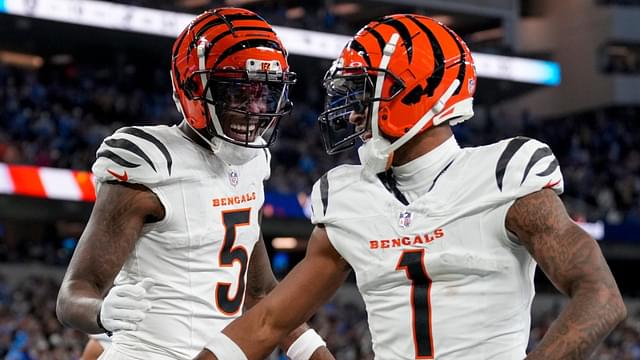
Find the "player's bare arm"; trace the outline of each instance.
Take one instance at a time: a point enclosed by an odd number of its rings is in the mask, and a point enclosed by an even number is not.
[[[245,304],[245,308],[249,309],[265,297],[272,290],[276,287],[278,283],[272,271],[270,262],[266,248],[262,237],[256,244],[249,265],[247,277],[247,286]],[[310,328],[306,323],[301,325],[292,331],[279,343],[279,347],[285,351],[289,348],[294,341]],[[320,347],[314,353],[311,360],[333,360],[334,358],[326,347]]]
[[[571,299],[548,331],[536,349],[528,355],[526,359],[587,359],[597,346],[626,315],[626,309],[615,281],[597,243],[570,219],[560,199],[551,189],[545,189],[517,200],[507,214],[506,225],[509,230],[515,233],[556,287]]]
[[[256,244],[250,260],[247,275],[247,281],[246,296],[244,305],[246,309],[253,307],[256,303],[265,297],[271,290],[277,286],[277,281],[271,269],[270,263],[264,242],[262,236]]]
[[[81,356],[80,360],[97,360],[104,351],[103,347],[100,344],[96,339],[90,338],[85,347]]]
[[[121,183],[105,183],[100,189],[90,218],[71,260],[58,294],[56,311],[59,320],[66,326],[72,327],[88,333],[99,333],[105,331],[97,325],[97,315],[101,307],[103,297],[112,284],[113,280],[132,250],[145,222],[152,222],[164,218],[164,209],[156,195],[145,187],[140,185]]]
[[[295,267],[275,289],[259,303],[238,319],[225,328],[223,332],[239,346],[250,360],[265,358],[291,331],[302,324],[312,316],[315,311],[331,297],[342,283],[348,274],[349,266],[330,244],[326,230],[322,227],[316,227],[311,235],[305,258]],[[204,350],[195,359],[200,360],[210,360],[217,359],[211,352]],[[313,359],[318,359],[319,354],[317,350]]]

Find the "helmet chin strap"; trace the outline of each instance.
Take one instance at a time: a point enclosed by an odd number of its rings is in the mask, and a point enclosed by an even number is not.
[[[429,111],[424,114],[404,135],[397,139],[392,143],[380,134],[378,114],[380,101],[373,102],[372,107],[371,124],[372,138],[364,144],[358,150],[358,154],[364,171],[374,175],[388,170],[391,166],[394,151],[399,148],[419,133],[422,128],[435,116],[443,110],[447,101],[450,99],[460,83],[459,79],[455,79],[444,93]],[[399,35],[394,33],[384,48],[380,68],[386,71],[391,56],[395,50]],[[385,71],[380,71],[377,76],[374,94],[374,98],[380,98],[385,75]]]
[[[210,146],[211,151],[219,158],[228,165],[233,165],[237,166],[245,164],[254,158],[260,153],[259,148],[251,148],[233,144],[217,137],[213,137],[212,139],[208,139],[196,129],[185,119],[184,122],[192,129],[194,133]],[[253,143],[259,144],[265,141],[259,136]]]

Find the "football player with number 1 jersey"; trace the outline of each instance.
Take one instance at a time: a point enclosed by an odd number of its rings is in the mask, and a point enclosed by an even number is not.
[[[314,228],[305,257],[267,298],[217,335],[233,342],[245,353],[239,359],[261,359],[290,330],[304,321],[333,294],[351,268],[355,273],[357,286],[365,301],[376,360],[438,359],[443,360],[585,359],[625,315],[626,311],[616,284],[597,244],[569,218],[558,196],[564,188],[559,165],[550,148],[540,141],[520,136],[477,148],[459,148],[450,127],[471,117],[476,78],[472,56],[462,39],[443,24],[421,15],[401,14],[371,22],[356,34],[327,73],[324,83],[327,94],[326,108],[319,119],[328,152],[332,153],[352,147],[359,136],[365,143],[358,149],[362,165],[345,165],[332,169],[315,184],[312,194]],[[531,303],[534,296],[533,276],[537,262],[569,302],[535,350],[525,354],[529,336]],[[202,351],[198,359],[213,359],[217,348]],[[223,360],[237,359],[216,356]]]
[[[261,210],[264,200],[263,182],[270,174],[270,156],[267,147],[274,141],[278,122],[292,108],[288,96],[289,86],[295,82],[295,74],[289,71],[286,51],[270,25],[255,13],[242,9],[222,8],[205,12],[190,23],[174,43],[171,72],[175,102],[185,120],[178,126],[125,127],[105,139],[98,150],[93,170],[97,185],[97,200],[90,219],[72,258],[58,296],[57,311],[61,323],[91,333],[108,333],[114,341],[99,359],[191,359],[219,331],[260,299],[276,285],[260,230]],[[280,343],[292,359],[333,360],[321,338],[303,324]]]

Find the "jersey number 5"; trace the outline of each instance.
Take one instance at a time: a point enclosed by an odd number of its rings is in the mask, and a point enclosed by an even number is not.
[[[236,226],[246,226],[250,224],[250,208],[222,212],[222,219],[225,230],[223,245],[219,255],[219,263],[221,267],[233,267],[235,261],[240,263],[240,269],[237,290],[235,296],[231,297],[230,294],[231,283],[223,282],[218,282],[215,289],[216,303],[219,310],[228,315],[232,315],[238,312],[242,303],[245,287],[245,283],[244,279],[247,268],[248,258],[248,254],[245,248],[241,246],[233,246],[236,239]]]
[[[431,330],[431,315],[430,292],[432,282],[427,273],[424,261],[424,249],[418,250],[406,250],[402,252],[395,270],[404,271],[407,277],[411,282],[412,324],[416,359],[433,359],[433,340]]]

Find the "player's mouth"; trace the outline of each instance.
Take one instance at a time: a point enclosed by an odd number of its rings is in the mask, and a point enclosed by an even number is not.
[[[255,118],[243,118],[241,119],[234,119],[226,124],[225,131],[226,135],[234,140],[242,142],[253,142],[258,135],[260,128],[259,123],[259,119]]]
[[[257,129],[257,122],[253,123],[234,123],[229,126],[232,133],[240,137],[245,138],[254,136]]]

